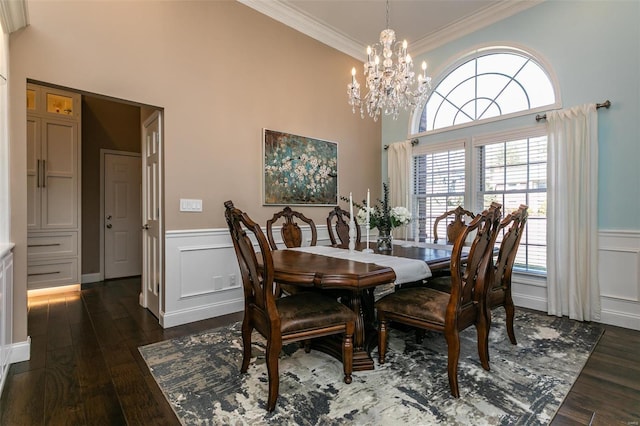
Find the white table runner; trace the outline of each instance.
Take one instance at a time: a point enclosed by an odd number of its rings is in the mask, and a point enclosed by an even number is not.
[[[347,249],[343,249],[327,246],[306,246],[308,247],[291,248],[288,250],[294,250],[326,256],[340,258],[365,263],[373,263],[380,266],[389,267],[393,269],[396,276],[395,284],[403,284],[418,281],[432,276],[432,274],[426,262],[416,259],[412,259],[372,253],[364,253],[360,251],[351,252]]]

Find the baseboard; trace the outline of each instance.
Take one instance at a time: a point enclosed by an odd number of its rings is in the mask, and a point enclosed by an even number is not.
[[[83,274],[81,278],[81,283],[83,284],[87,283],[91,283],[103,281],[103,277],[101,273],[97,272],[99,273]]]
[[[19,362],[28,361],[30,358],[31,336],[27,336],[27,340],[23,342],[13,343],[11,346],[11,353],[9,359],[9,361],[11,364]]]
[[[547,303],[546,299],[531,296],[522,294],[512,294],[513,301],[515,306],[520,307],[536,310],[536,311],[547,312]]]
[[[223,303],[204,305],[178,311],[174,311],[170,313],[161,313],[160,318],[160,323],[163,328],[167,328],[202,320],[225,315],[242,311],[244,308],[244,299],[240,298],[227,301]]]

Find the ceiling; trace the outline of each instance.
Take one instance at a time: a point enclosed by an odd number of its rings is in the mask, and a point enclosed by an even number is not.
[[[380,31],[386,28],[386,2],[380,0],[237,0],[242,3],[268,16],[358,59],[364,58],[367,45],[378,42]],[[397,0],[389,2],[389,27],[394,29],[399,40],[407,39],[409,45],[409,51],[414,57],[540,3],[544,0]]]

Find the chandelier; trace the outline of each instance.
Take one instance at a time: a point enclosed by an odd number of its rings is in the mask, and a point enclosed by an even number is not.
[[[367,47],[367,60],[364,64],[364,74],[368,91],[364,98],[360,98],[360,85],[356,79],[356,68],[351,69],[352,78],[348,88],[349,103],[352,107],[353,114],[359,107],[363,119],[365,108],[370,117],[376,122],[382,110],[385,115],[392,115],[394,120],[397,119],[400,109],[408,110],[412,108],[417,108],[425,103],[431,87],[431,79],[426,74],[427,63],[423,61],[422,66],[422,73],[418,75],[416,88],[411,56],[407,52],[407,41],[396,42],[395,31],[389,28],[389,0],[386,4],[386,29],[380,33],[380,42]]]

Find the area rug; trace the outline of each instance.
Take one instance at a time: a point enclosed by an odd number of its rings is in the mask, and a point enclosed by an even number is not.
[[[477,355],[476,334],[474,327],[461,332],[461,355],[459,365],[460,399],[453,398],[450,393],[447,375],[447,347],[443,334],[427,332],[422,344],[416,344],[414,332],[391,329],[386,364],[378,365],[376,349],[372,354],[376,362],[374,371],[354,372],[352,384],[344,384],[341,363],[321,352],[306,353],[295,344],[284,347],[280,359],[280,392],[275,411],[270,414],[265,410],[268,386],[264,354],[265,340],[254,331],[253,356],[247,375],[239,373],[242,357],[240,323],[194,335],[144,346],[140,351],[154,377],[182,424],[187,425],[429,425],[433,424],[496,425],[544,425],[550,422],[586,362],[602,333],[599,324],[579,322],[538,313],[517,311],[515,324],[518,345],[511,345],[506,334],[503,309],[494,312],[490,338],[490,372],[482,369]]]

